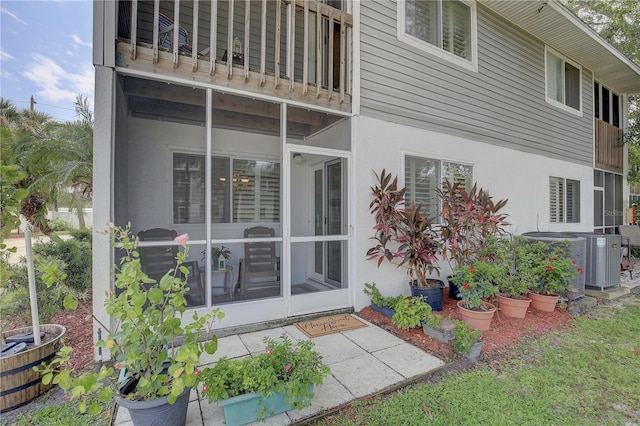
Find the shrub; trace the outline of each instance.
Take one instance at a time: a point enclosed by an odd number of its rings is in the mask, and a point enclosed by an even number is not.
[[[72,239],[64,239],[55,235],[51,235],[51,241],[47,243],[34,245],[33,249],[35,254],[64,264],[60,265],[63,272],[67,274],[67,285],[75,290],[84,291],[91,287],[92,279],[91,268],[92,270],[92,253],[91,236],[90,231],[72,231]],[[75,234],[79,237],[75,239]]]

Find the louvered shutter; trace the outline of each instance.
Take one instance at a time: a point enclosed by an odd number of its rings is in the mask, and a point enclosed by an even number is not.
[[[468,6],[458,1],[442,1],[442,49],[465,59],[471,60],[471,8]]]
[[[550,214],[550,223],[560,223],[564,222],[563,201],[563,196],[564,190],[563,179],[555,177],[550,177],[549,180]]]
[[[204,156],[174,153],[173,158],[173,222],[176,224],[199,223],[204,223],[205,217],[205,199],[204,187],[205,177]]]
[[[568,223],[576,223],[580,221],[580,182],[575,180],[566,180],[566,218]]]
[[[436,190],[437,190],[440,179],[440,161],[432,159],[407,156],[405,159],[405,186],[408,188],[405,196],[407,206],[413,202],[426,208],[429,216],[437,219],[440,207]]]
[[[233,160],[233,214],[234,222],[278,222],[280,218],[280,169],[278,163],[266,161],[242,160]]]
[[[448,162],[444,161],[443,164],[443,183],[445,178],[446,179],[453,183],[460,183],[468,192],[471,188],[472,184],[472,173],[473,169],[471,165],[456,163]]]

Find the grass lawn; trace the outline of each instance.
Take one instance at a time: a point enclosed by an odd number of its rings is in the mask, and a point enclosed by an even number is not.
[[[611,304],[595,309],[586,316],[575,318],[575,329],[551,333],[540,340],[525,342],[513,350],[512,356],[502,363],[480,363],[473,371],[447,373],[435,383],[420,384],[391,395],[352,403],[350,408],[316,423],[323,426],[350,425],[468,425],[477,424],[500,425],[619,425],[640,423],[640,294],[634,294]]]

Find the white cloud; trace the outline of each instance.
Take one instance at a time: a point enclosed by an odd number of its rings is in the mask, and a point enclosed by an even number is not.
[[[18,79],[12,75],[14,74],[12,74],[4,69],[0,71],[0,77],[7,80],[12,81],[19,82],[19,79]]]
[[[0,59],[5,60],[11,60],[15,59],[15,58],[0,47]]]
[[[12,18],[16,21],[25,25],[29,25],[24,21],[22,20],[8,10],[3,7],[1,9],[0,7],[0,12],[1,14],[5,14]]]
[[[69,50],[65,50],[67,51],[65,52],[67,55],[72,57],[73,56],[74,56],[73,52]]]
[[[75,69],[69,70],[65,70],[52,59],[48,57],[38,54],[33,54],[33,61],[27,65],[27,71],[23,72],[24,76],[35,84],[38,88],[37,95],[44,100],[54,102],[68,101],[73,102],[78,93],[88,96],[93,94],[94,88],[94,75],[93,68],[89,65],[72,64]]]
[[[72,34],[71,37],[76,44],[81,46],[92,47],[92,43],[90,42],[83,41],[80,37],[75,34]]]

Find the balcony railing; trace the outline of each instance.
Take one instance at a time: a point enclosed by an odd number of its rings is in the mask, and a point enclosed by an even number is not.
[[[614,171],[622,172],[623,168],[623,148],[621,141],[623,134],[623,130],[614,126],[599,119],[594,118],[595,124],[595,162],[597,167],[608,169]]]
[[[236,88],[300,100],[348,111],[351,100],[351,61],[352,15],[322,3],[310,0],[241,0],[209,1],[187,0],[159,1],[120,0],[118,15],[118,50],[127,67],[152,69],[154,73],[188,77]]]

